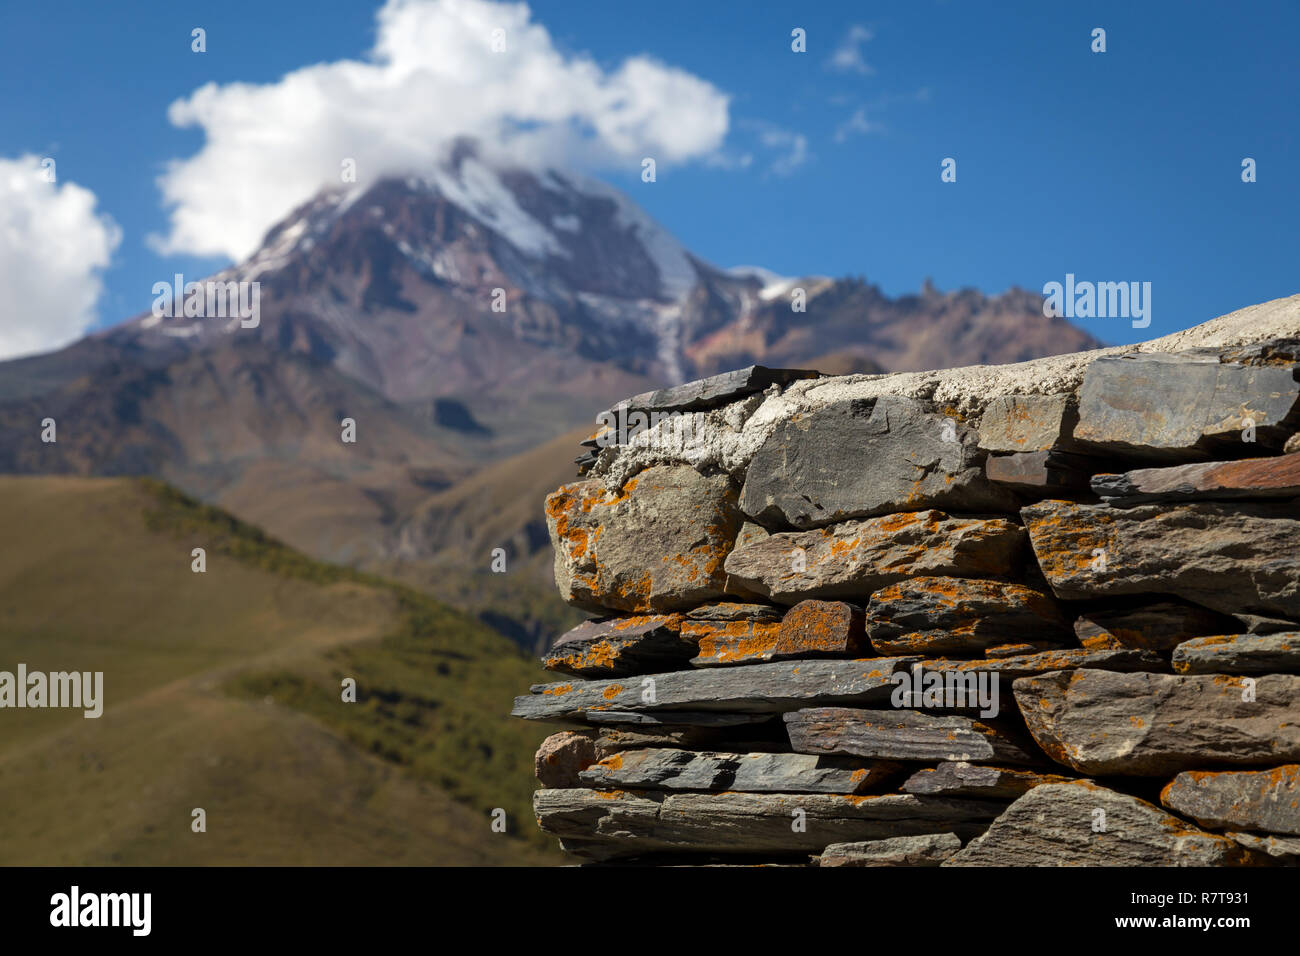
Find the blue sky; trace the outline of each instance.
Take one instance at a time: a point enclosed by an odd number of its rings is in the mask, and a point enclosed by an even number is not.
[[[1139,331],[1122,318],[1080,321],[1106,342],[1135,341],[1189,326],[1245,305],[1298,292],[1300,57],[1300,5],[1292,3],[998,3],[915,0],[897,3],[710,3],[657,0],[651,4],[539,2],[531,12],[564,55],[586,54],[607,71],[641,53],[689,73],[727,95],[727,135],[715,155],[662,166],[656,183],[641,183],[638,163],[604,168],[603,177],[628,192],[697,254],[721,266],[758,264],[784,274],[863,275],[892,295],[916,290],[927,275],[943,290],[970,285],[994,294],[1014,284],[1036,290],[1073,272],[1079,279],[1152,282],[1152,324]],[[158,181],[168,161],[193,157],[204,147],[205,131],[170,124],[167,106],[208,83],[270,84],[308,64],[362,59],[375,42],[375,4],[138,2],[126,5],[48,0],[38,5],[7,4],[0,22],[0,159],[30,154],[55,158],[60,180],[89,189],[122,231],[95,308],[100,326],[148,309],[151,285],[175,272],[202,274],[223,265],[222,257],[158,253],[146,237],[169,232]],[[834,68],[834,54],[851,36],[859,41],[860,68]],[[190,52],[190,29],[206,28],[208,53]],[[791,53],[790,30],[807,30],[808,53]],[[1258,182],[1241,182],[1242,157],[1256,159]],[[957,183],[939,181],[944,157],[957,160]],[[1106,29],[1107,52],[1090,51],[1092,28]]]

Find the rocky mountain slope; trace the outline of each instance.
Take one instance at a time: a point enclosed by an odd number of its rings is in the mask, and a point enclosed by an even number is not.
[[[557,678],[515,699],[515,717],[587,726],[548,737],[536,756],[538,824],[573,855],[590,861],[812,863],[824,866],[1259,866],[1300,864],[1300,473],[1300,295],[1263,304],[1152,342],[998,367],[832,378],[735,374],[632,400],[671,418],[600,450],[583,480],[563,485],[546,500],[556,582],[566,602],[601,616],[569,631],[542,659]]]

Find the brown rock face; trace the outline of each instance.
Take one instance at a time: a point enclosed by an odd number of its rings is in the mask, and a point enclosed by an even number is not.
[[[986,832],[945,862],[944,866],[1226,866],[1254,864],[1265,860],[1226,837],[1198,831],[1148,803],[1084,781],[1034,787],[1009,807]]]
[[[1012,684],[1016,701],[1035,742],[1053,759],[1084,774],[1160,776],[1207,765],[1269,765],[1300,758],[1300,676],[1272,674],[1253,678],[1212,675],[1183,676],[1082,669],[1021,678]]]
[[[1270,634],[1247,634],[1195,638],[1176,646],[1172,657],[1173,669],[1179,673],[1259,674],[1300,670],[1300,630]]]
[[[706,477],[687,466],[655,466],[630,479],[617,494],[607,490],[596,480],[567,485],[546,498],[547,521],[555,553],[555,579],[566,602],[592,610],[609,609],[638,613],[680,610],[723,597],[725,582],[723,563],[740,527],[740,517],[735,505],[736,493],[725,477]]]
[[[866,620],[867,634],[876,653],[976,653],[988,647],[1006,643],[1062,640],[1068,633],[1066,623],[1052,597],[1023,585],[986,580],[945,577],[918,577],[895,583],[872,594]]]
[[[1172,594],[1225,613],[1250,612],[1300,619],[1300,552],[1293,545],[1300,537],[1300,517],[1290,505],[1214,503],[1150,504],[1124,509],[1054,500],[1028,506],[1021,511],[1037,561],[1057,597],[1072,599],[1139,594]]]
[[[816,860],[818,866],[825,867],[938,866],[961,848],[961,841],[954,833],[944,833],[829,845]]]
[[[1265,771],[1225,772],[1190,771],[1179,774],[1162,792],[1161,801],[1165,806],[1210,828],[1239,828],[1293,836],[1300,835],[1300,765],[1292,764]]]
[[[579,774],[595,763],[597,758],[595,742],[590,734],[566,731],[548,736],[541,744],[535,756],[535,774],[543,787],[564,789],[581,785]]]
[[[560,637],[542,660],[548,670],[591,678],[622,676],[668,668],[689,658],[694,646],[679,635],[682,622],[679,615],[637,615],[626,617],[584,622]]]
[[[1159,651],[1172,649],[1190,637],[1225,633],[1235,628],[1233,619],[1187,603],[1171,601],[1159,601],[1142,607],[1093,610],[1077,618],[1073,629],[1083,647],[1092,650],[1146,649]]]
[[[778,533],[736,549],[726,558],[725,569],[734,579],[777,602],[791,605],[807,598],[865,598],[874,591],[904,578],[918,576],[999,577],[1009,575],[1021,559],[1025,531],[1016,523],[1003,519],[956,518],[931,510],[847,522],[814,531]]]
[[[1090,487],[1110,504],[1125,505],[1155,500],[1293,498],[1300,494],[1300,453],[1227,462],[1207,462],[1160,468],[1139,469],[1122,474],[1101,474],[1093,476]]]

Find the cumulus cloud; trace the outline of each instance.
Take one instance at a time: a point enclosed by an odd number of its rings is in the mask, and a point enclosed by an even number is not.
[[[852,72],[870,76],[875,71],[863,58],[861,47],[874,38],[874,34],[869,28],[854,24],[833,53],[829,64],[832,69],[842,72]]]
[[[206,140],[197,155],[170,163],[159,183],[171,214],[169,234],[153,242],[159,252],[244,257],[256,248],[268,227],[327,184],[339,184],[343,160],[355,160],[358,181],[420,169],[437,160],[456,137],[473,137],[489,149],[530,165],[573,165],[595,170],[636,164],[651,155],[660,164],[710,158],[720,147],[728,131],[728,97],[705,80],[646,56],[634,56],[607,70],[588,56],[563,53],[525,4],[503,4],[479,0],[389,0],[377,15],[377,42],[367,58],[307,66],[268,84],[207,84],[169,107],[169,118],[176,126],[201,128]]]
[[[107,216],[96,213],[96,194],[73,183],[48,182],[42,159],[31,154],[14,159],[0,158],[0,294],[0,360],[57,348],[81,336],[96,320],[95,306],[103,290],[101,276],[121,238],[120,228]]]

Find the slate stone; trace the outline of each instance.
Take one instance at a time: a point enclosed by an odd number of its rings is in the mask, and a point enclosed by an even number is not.
[[[1052,774],[1036,773],[1030,771],[978,765],[963,761],[941,762],[937,767],[919,770],[903,783],[902,790],[911,793],[950,796],[966,796],[987,799],[1015,799],[1034,787],[1048,784],[1069,782],[1070,778]]]
[[[686,612],[685,618],[690,621],[740,621],[779,622],[784,614],[784,609],[764,604],[725,602],[698,607]]]
[[[961,839],[952,833],[944,833],[835,844],[826,847],[815,862],[822,867],[871,867],[894,866],[930,867],[937,866],[961,849]]]
[[[1268,856],[1285,865],[1294,865],[1300,861],[1300,838],[1293,838],[1259,835],[1238,831],[1226,831],[1224,835],[1251,851]]]
[[[847,522],[814,531],[777,533],[731,552],[724,565],[729,576],[778,603],[793,604],[805,599],[865,598],[874,591],[908,577],[923,576],[1002,577],[1010,575],[1021,560],[1025,532],[1017,523],[999,518],[956,518],[931,509]]]
[[[1036,786],[1009,806],[990,828],[945,862],[945,866],[1235,866],[1268,862],[1259,854],[1253,853],[1227,837],[1201,832],[1145,801],[1084,781]]]
[[[1161,651],[1170,650],[1190,637],[1225,633],[1234,629],[1233,618],[1188,603],[1176,601],[1158,601],[1144,606],[1094,609],[1077,618],[1074,623],[1074,633],[1083,647],[1090,650],[1117,650],[1127,648]]]
[[[1014,696],[1028,728],[1040,748],[1054,760],[1084,774],[1161,776],[1213,765],[1261,766],[1300,759],[1300,676],[1271,674],[1253,678],[1218,675],[1177,675],[1080,669],[1020,678],[1013,683]]]
[[[645,392],[621,402],[602,416],[611,418],[635,411],[649,412],[696,411],[719,407],[749,395],[764,391],[773,385],[783,386],[795,381],[820,377],[821,373],[813,370],[769,368],[755,365],[731,371],[672,387]]]
[[[1254,421],[1256,442],[1262,448],[1280,447],[1294,429],[1297,401],[1300,397],[1300,383],[1296,380],[1294,359],[1283,356],[1266,357],[1262,349],[1238,350],[1234,361],[1223,361],[1219,352],[1200,350],[1178,353],[1145,353],[1095,359],[1087,368],[1079,392],[1079,420],[1074,430],[1075,438],[1091,446],[1137,458],[1168,461],[1201,459],[1216,445],[1232,444],[1240,447],[1248,422]]]
[[[687,634],[698,643],[699,654],[690,662],[696,666],[721,666],[762,661],[833,656],[858,656],[870,652],[863,635],[863,611],[843,602],[805,601],[791,608],[780,623],[729,622],[724,624],[688,625]]]
[[[678,711],[776,713],[815,703],[866,702],[889,699],[893,674],[914,662],[916,658],[872,658],[863,660],[794,661],[674,672],[611,681],[580,681],[535,685],[531,694],[516,698],[512,715],[529,719],[573,718],[601,712],[661,712],[663,720],[680,720]],[[646,701],[653,690],[653,702]]]
[[[976,432],[954,419],[909,398],[883,397],[876,400],[855,400],[836,403],[778,424],[751,459],[739,505],[747,516],[769,527],[815,528],[846,520],[928,508],[974,512],[1014,512],[1018,506],[1013,494],[987,480],[983,471],[984,455],[976,446]]]
[[[596,745],[591,734],[566,731],[548,736],[541,744],[535,756],[535,775],[543,787],[566,788],[581,786],[579,774],[597,760]]]
[[[1195,638],[1176,646],[1172,656],[1173,669],[1178,673],[1187,674],[1221,673],[1226,674],[1256,674],[1300,671],[1300,631],[1263,635],[1227,635]]]
[[[1162,790],[1160,800],[1166,807],[1207,827],[1241,829],[1300,837],[1300,765],[1291,764],[1261,771],[1206,772],[1194,771],[1181,773]]]
[[[583,719],[589,723],[604,725],[623,725],[641,728],[662,730],[718,728],[730,728],[761,723],[772,719],[772,713],[674,710],[647,712],[608,710],[593,710],[582,713]],[[546,688],[556,685],[534,685],[532,693],[544,693]]]
[[[1291,498],[1300,495],[1300,453],[1225,462],[1205,462],[1157,468],[1139,469],[1120,474],[1100,474],[1092,476],[1090,484],[1093,491],[1109,504],[1123,506],[1150,501]]]
[[[619,676],[669,669],[687,661],[694,652],[694,644],[680,636],[681,615],[642,615],[583,622],[560,637],[541,661],[548,670],[591,678]]]
[[[1092,668],[1120,672],[1142,671],[1164,672],[1169,669],[1163,658],[1156,652],[1136,649],[1094,650],[1079,648],[1067,648],[1014,656],[965,661],[948,659],[933,659],[922,661],[920,667],[927,671],[968,674],[984,672],[996,674],[1004,681],[1012,681],[1018,678],[1035,674],[1084,668]]]
[[[830,844],[931,833],[974,834],[995,817],[1003,805],[979,800],[895,794],[877,796],[810,794],[683,793],[541,789],[534,793],[534,809],[542,829],[560,838],[563,849],[591,860],[608,860],[671,852],[741,855],[819,853]]]
[[[1073,427],[1078,417],[1074,397],[1069,394],[1049,395],[1015,395],[995,397],[986,405],[979,423],[978,446],[986,451],[1008,453],[1025,453],[1042,452],[1071,446]]]
[[[1004,455],[990,455],[985,461],[985,475],[992,482],[1026,496],[1037,497],[1090,491],[1089,483],[1090,469],[1083,464],[1089,460],[1053,452],[1044,451]]]
[[[616,753],[645,748],[660,748],[686,750],[712,750],[726,752],[778,752],[788,750],[788,745],[783,733],[779,740],[769,738],[763,723],[735,726],[697,726],[666,724],[599,724],[594,728],[597,759],[602,759]],[[765,715],[769,720],[774,715]],[[581,785],[575,781],[572,786]]]
[[[583,481],[563,487],[546,498],[547,522],[555,555],[555,579],[564,601],[596,612],[603,609],[637,613],[677,611],[721,598],[726,584],[722,565],[741,525],[734,492],[725,476],[707,477],[687,466],[654,466],[629,479],[618,493],[606,490],[598,481]]]
[[[581,773],[581,785],[603,789],[618,788],[777,793],[799,793],[803,792],[857,794],[878,790],[883,782],[898,775],[900,767],[890,762],[785,753],[739,753],[699,752],[665,748],[636,750],[613,754],[591,765]]]
[[[814,707],[785,713],[784,718],[792,747],[796,752],[816,754],[839,754],[882,759],[930,761],[943,760],[976,762],[1003,761],[1013,763],[1034,763],[1042,760],[1030,744],[1008,729],[963,716],[926,714],[911,710],[865,710],[837,707]]]
[[[873,593],[866,614],[866,630],[872,646],[878,654],[943,653],[971,654],[998,644],[1019,641],[1058,640],[1068,637],[1068,626],[1053,597],[1020,584],[968,578],[944,577],[913,577],[890,585]]]
[[[1300,537],[1300,515],[1289,505],[1208,502],[1139,505],[1126,509],[1053,500],[1026,506],[1021,512],[1040,568],[1058,598],[1078,599],[1137,594],[1174,595],[1228,614],[1239,612],[1300,616],[1300,551],[1294,544]]]

